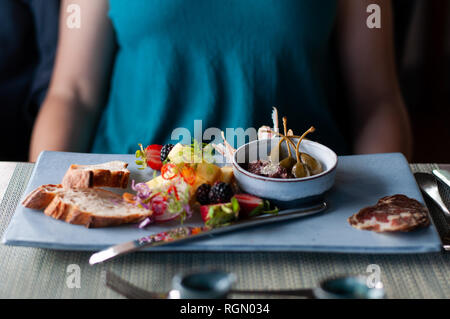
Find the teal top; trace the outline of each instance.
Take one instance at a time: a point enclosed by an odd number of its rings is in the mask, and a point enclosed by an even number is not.
[[[134,153],[138,143],[147,144],[174,142],[178,140],[178,134],[172,135],[174,128],[187,128],[194,137],[194,120],[202,120],[202,130],[213,127],[222,129],[258,127],[272,124],[271,111],[273,106],[277,106],[281,116],[287,116],[289,127],[298,135],[313,125],[318,130],[308,137],[325,144],[341,154],[347,152],[347,144],[333,117],[333,97],[334,85],[330,49],[330,38],[336,17],[336,0],[157,0],[110,0],[109,15],[116,32],[118,48],[110,88],[109,100],[101,118],[93,144],[92,153]]]

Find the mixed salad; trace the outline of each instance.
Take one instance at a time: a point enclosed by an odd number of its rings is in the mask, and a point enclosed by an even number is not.
[[[155,145],[150,145],[145,148],[140,144],[140,149],[136,151],[136,163],[143,169],[151,168],[154,172],[154,177],[145,183],[132,183],[133,194],[126,192],[123,196],[126,201],[152,211],[153,215],[140,223],[139,228],[146,227],[154,223],[171,221],[178,219],[182,223],[196,214],[200,214],[207,228],[211,228],[227,225],[239,219],[244,219],[263,214],[277,214],[278,209],[271,206],[268,201],[249,194],[242,193],[239,188],[234,178],[232,167],[228,166],[219,167],[214,161],[214,146],[210,144],[202,144],[195,142],[190,145],[177,144]]]

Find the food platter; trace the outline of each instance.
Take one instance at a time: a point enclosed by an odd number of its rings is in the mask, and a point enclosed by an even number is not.
[[[151,248],[152,251],[266,251],[360,253],[419,253],[436,252],[441,250],[441,242],[434,225],[408,233],[381,234],[355,229],[348,224],[347,219],[363,207],[375,204],[380,197],[400,193],[424,203],[423,199],[406,160],[400,153],[351,156],[339,157],[334,185],[325,196],[330,207],[324,212],[307,218],[240,231],[184,243]],[[74,225],[50,218],[41,212],[26,208],[19,204],[3,238],[5,244],[53,249],[94,251],[144,236],[164,231],[179,225],[178,221],[152,225],[144,229],[140,229],[134,224],[115,227],[90,229],[78,225]],[[36,163],[24,196],[43,184],[58,184],[71,164],[96,164],[104,162],[119,160],[129,163],[130,179],[140,182],[148,181],[153,175],[152,170],[139,170],[136,164],[134,155],[112,154],[91,154],[56,152],[43,152]],[[195,215],[186,225],[199,225],[203,222]]]

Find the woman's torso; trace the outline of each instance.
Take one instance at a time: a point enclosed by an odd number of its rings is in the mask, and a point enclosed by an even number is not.
[[[100,122],[92,151],[106,153],[133,153],[139,143],[164,143],[170,141],[173,129],[182,127],[194,132],[194,120],[202,120],[202,128],[215,127],[222,129],[258,127],[264,124],[271,124],[271,106],[277,106],[281,116],[288,116],[288,125],[297,134],[314,125],[318,131],[311,137],[334,148],[338,153],[346,153],[346,144],[332,116],[329,93],[333,88],[333,72],[331,72],[329,43],[336,12],[335,0],[310,1],[288,0],[136,0],[132,1],[110,0],[110,16],[116,31],[119,48],[114,67],[109,100]]]

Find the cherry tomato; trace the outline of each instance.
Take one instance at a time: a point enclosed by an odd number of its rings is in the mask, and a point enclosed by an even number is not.
[[[170,180],[176,177],[178,174],[177,170],[178,170],[177,166],[176,165],[171,163],[168,163],[161,167],[161,175],[164,179],[169,180]]]

